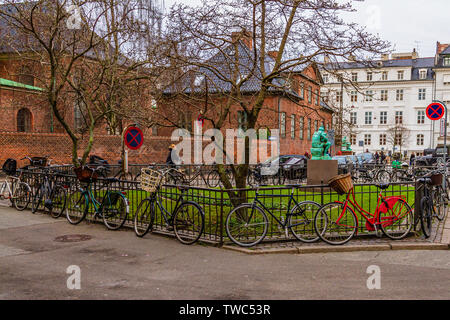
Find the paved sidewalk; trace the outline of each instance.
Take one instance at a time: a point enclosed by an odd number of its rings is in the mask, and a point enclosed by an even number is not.
[[[12,208],[0,207],[0,222],[3,226],[0,232],[0,299],[211,299],[215,300],[232,299],[345,299],[450,299],[450,293],[450,256],[447,251],[384,251],[362,252],[264,255],[248,255],[199,244],[191,246],[183,246],[174,239],[151,234],[142,239],[137,238],[130,230],[114,232],[109,231],[100,224],[83,223],[73,227],[64,219],[55,220],[48,216],[32,214],[28,211],[18,212]],[[366,285],[368,277],[367,268],[373,265],[379,266],[381,273],[381,290],[369,290]],[[67,285],[68,276],[67,268],[73,265],[79,266],[81,271],[81,290],[68,290]],[[77,240],[76,234],[81,242],[64,242],[64,240]]]

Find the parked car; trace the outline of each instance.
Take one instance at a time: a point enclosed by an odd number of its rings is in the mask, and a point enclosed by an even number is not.
[[[268,159],[249,171],[248,184],[252,186],[256,185],[259,183],[266,183],[276,185],[280,185],[284,184],[286,180],[294,180],[306,178],[307,170],[306,172],[308,158],[302,155],[282,155]],[[276,165],[276,161],[278,161],[278,167],[272,165]]]
[[[437,148],[433,149],[428,149],[424,150],[424,156],[416,157],[414,161],[416,166],[433,166],[437,163],[443,163],[443,159],[445,152],[445,150],[444,145],[438,145]],[[447,159],[450,159],[450,146],[448,147],[447,148]],[[447,163],[448,167],[449,163]]]

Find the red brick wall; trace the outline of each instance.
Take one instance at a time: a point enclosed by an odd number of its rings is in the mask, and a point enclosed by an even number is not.
[[[19,161],[19,160],[27,156],[48,156],[53,160],[53,164],[71,164],[72,143],[69,137],[63,134],[38,134],[7,132],[0,132],[0,167],[6,159],[11,158],[18,160],[21,167],[27,165],[27,161]],[[140,150],[136,151],[129,150],[129,164],[165,163],[168,155],[168,147],[172,144],[178,144],[178,142],[172,142],[169,137],[156,137],[146,136],[144,144]],[[121,136],[96,136],[94,142],[91,154],[99,156],[107,160],[111,164],[116,164],[121,157]],[[80,143],[79,152],[79,156],[81,156],[87,141],[86,137]],[[263,161],[270,156],[270,141],[267,147],[269,155],[258,160]],[[202,146],[205,146],[211,142],[205,140]],[[235,151],[238,145],[235,142]]]

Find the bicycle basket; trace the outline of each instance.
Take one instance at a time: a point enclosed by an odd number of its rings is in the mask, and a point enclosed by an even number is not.
[[[353,182],[350,174],[346,174],[344,175],[339,175],[329,180],[328,184],[329,184],[331,188],[339,194],[342,195],[346,194],[352,190],[353,188]]]
[[[140,188],[145,191],[152,193],[156,191],[158,186],[160,185],[163,175],[163,174],[158,171],[148,168],[144,168],[141,170],[140,183]]]
[[[17,161],[13,159],[7,159],[4,164],[2,168],[2,171],[6,174],[10,176],[16,175],[15,174],[17,170]]]
[[[87,167],[78,167],[80,168],[75,168],[74,171],[77,177],[80,182],[88,183],[96,181],[98,179],[98,175],[96,171],[94,169]]]
[[[440,172],[439,174],[435,174],[431,175],[431,185],[435,186],[440,185],[442,185],[443,181],[443,176]]]

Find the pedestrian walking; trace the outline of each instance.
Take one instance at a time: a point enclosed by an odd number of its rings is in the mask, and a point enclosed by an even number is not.
[[[415,153],[412,153],[410,157],[410,166],[412,166],[414,162],[416,155],[415,157]]]
[[[377,166],[379,164],[380,156],[377,151],[375,154],[375,159]]]

